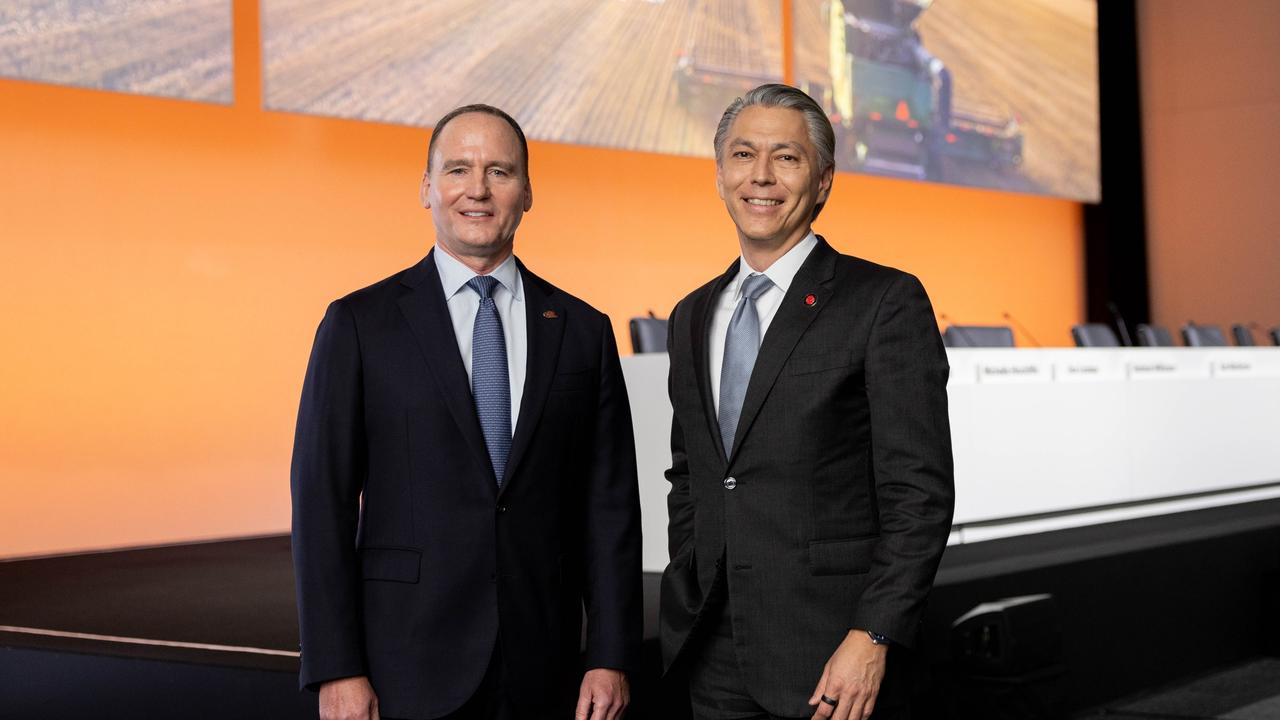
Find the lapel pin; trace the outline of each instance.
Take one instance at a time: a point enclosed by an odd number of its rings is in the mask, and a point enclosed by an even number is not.
[[[807,306],[811,307],[815,306],[817,302],[817,298],[814,294],[810,293],[804,297],[804,302]]]
[[[558,318],[558,314],[553,310],[547,310],[542,313],[542,317],[549,319],[554,319]]]

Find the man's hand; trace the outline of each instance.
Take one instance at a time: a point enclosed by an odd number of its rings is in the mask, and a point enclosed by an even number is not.
[[[319,693],[319,715],[321,720],[379,720],[378,702],[375,694],[366,676],[357,676],[330,681],[322,684]]]
[[[625,675],[622,671],[604,668],[597,668],[587,671],[584,675],[575,714],[575,720],[616,720],[621,718],[629,700],[629,685]]]
[[[816,708],[812,720],[824,720],[829,717],[838,720],[865,720],[872,712],[885,670],[888,646],[874,644],[864,630],[855,629],[850,631],[826,664],[816,688],[808,703]],[[821,700],[824,695],[838,702],[835,707]]]

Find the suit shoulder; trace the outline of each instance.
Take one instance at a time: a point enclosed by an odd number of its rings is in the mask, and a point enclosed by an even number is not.
[[[840,254],[837,258],[837,273],[849,280],[865,286],[869,285],[884,290],[900,284],[922,286],[917,276],[906,271],[890,266],[877,263],[855,256]]]
[[[717,285],[723,276],[721,275],[712,278],[701,286],[693,290],[676,303],[671,312],[670,318],[674,319],[675,315],[684,308],[689,307],[692,303],[705,296],[714,292]]]
[[[397,300],[402,294],[402,282],[409,271],[414,268],[410,267],[397,272],[389,276],[364,287],[350,292],[329,304],[331,308],[347,308],[354,314],[358,315],[378,309]]]
[[[522,276],[522,282],[533,284],[553,302],[563,307],[565,312],[581,321],[585,320],[591,323],[607,323],[608,319],[605,314],[584,300],[547,281],[526,269]],[[526,298],[530,288],[526,286]]]

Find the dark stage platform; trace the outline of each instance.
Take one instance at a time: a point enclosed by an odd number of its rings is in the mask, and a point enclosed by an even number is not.
[[[296,691],[298,641],[288,537],[281,536],[113,552],[0,562],[0,718],[145,717],[316,717],[315,695]],[[985,687],[955,663],[949,643],[950,623],[979,603],[1020,595],[1051,592],[1057,602],[1062,630],[1062,673],[1052,682],[1053,712],[1076,713],[1117,703],[1113,710],[1139,711],[1131,699],[1142,690],[1280,652],[1275,615],[1280,603],[1276,579],[1280,570],[1280,503],[1280,499],[953,547],[946,554],[926,618],[918,696],[919,718],[972,717],[975,689]],[[656,606],[658,575],[646,574],[646,675],[636,679],[634,717],[668,718],[681,712],[660,699],[657,691]]]

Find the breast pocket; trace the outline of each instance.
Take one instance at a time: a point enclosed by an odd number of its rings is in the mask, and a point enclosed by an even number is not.
[[[564,391],[587,390],[592,387],[594,373],[590,369],[556,373],[549,388],[553,391]]]
[[[793,356],[787,361],[785,375],[802,375],[811,374],[844,368],[848,368],[851,364],[850,352],[842,350],[833,352],[811,355]]]

